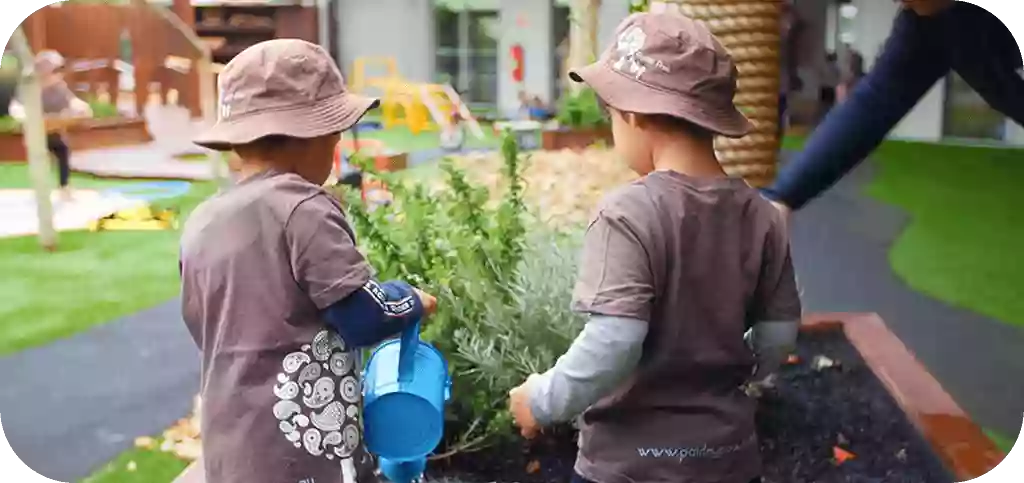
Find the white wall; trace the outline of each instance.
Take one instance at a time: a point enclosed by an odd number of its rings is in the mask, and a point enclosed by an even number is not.
[[[1014,121],[1007,119],[1006,134],[1006,143],[1015,146],[1024,146],[1024,127],[1015,123]]]
[[[598,52],[603,51],[613,40],[615,31],[619,23],[629,15],[629,4],[628,0],[603,0],[598,13]]]
[[[500,16],[501,32],[499,40],[498,66],[498,109],[507,114],[512,114],[520,108],[518,94],[520,90],[524,90],[530,94],[538,96],[547,103],[553,101],[556,76],[554,69],[555,42],[552,36],[552,0],[503,0],[500,5]],[[524,85],[520,85],[512,79],[513,64],[510,53],[512,46],[517,44],[522,45],[524,52]],[[520,19],[526,23],[525,28],[519,26]]]
[[[347,76],[351,76],[353,61],[362,56],[395,57],[400,75],[408,79],[419,82],[434,82],[435,45],[432,0],[338,0],[338,28],[340,67]],[[371,72],[367,75],[380,75]]]
[[[856,23],[854,47],[864,56],[866,67],[870,69],[888,37],[899,6],[897,2],[874,0],[853,0],[853,4],[858,8]],[[919,103],[897,126],[889,137],[929,141],[938,141],[942,139],[945,91],[945,82],[940,80]]]

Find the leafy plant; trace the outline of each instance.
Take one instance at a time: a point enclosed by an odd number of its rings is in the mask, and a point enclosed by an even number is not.
[[[117,107],[113,103],[99,100],[94,98],[87,101],[93,113],[93,118],[100,119],[106,119],[120,116]]]
[[[16,119],[10,116],[2,116],[0,119],[0,133],[10,134],[13,133],[21,133],[21,123]]]
[[[421,334],[448,357],[453,377],[453,395],[449,416],[452,433],[443,454],[477,450],[514,434],[507,410],[507,392],[531,373],[546,369],[567,348],[580,328],[580,318],[568,310],[575,264],[564,252],[574,248],[575,239],[548,231],[528,213],[523,198],[522,171],[526,160],[519,154],[514,136],[506,133],[502,145],[504,181],[499,198],[494,201],[486,189],[475,185],[448,159],[441,164],[446,186],[433,192],[422,185],[403,182],[392,174],[376,172],[366,158],[353,160],[370,180],[381,180],[394,197],[389,205],[372,207],[364,204],[355,190],[340,188],[360,245],[381,279],[403,279],[439,297],[438,309]]]
[[[590,88],[584,88],[577,92],[563,97],[560,104],[557,117],[560,124],[575,129],[588,129],[604,127],[609,124],[606,114],[594,90]]]

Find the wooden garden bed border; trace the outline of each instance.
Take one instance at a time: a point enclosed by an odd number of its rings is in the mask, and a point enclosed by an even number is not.
[[[144,119],[120,118],[90,120],[70,127],[65,131],[65,138],[72,151],[145,144],[153,140]],[[19,162],[24,163],[27,157],[21,132],[1,132],[0,137],[0,162]]]
[[[872,313],[823,313],[805,316],[801,331],[810,332],[841,330],[920,433],[925,437],[935,453],[958,481],[972,480],[989,472],[1001,462],[1005,455],[971,419],[952,397],[888,327],[879,315]]]
[[[997,466],[1005,456],[943,388],[876,313],[822,313],[806,315],[801,329],[804,333],[841,330],[907,416],[909,420],[927,440],[935,453],[958,481],[968,481],[984,475]],[[173,483],[205,483],[200,460],[189,466]]]

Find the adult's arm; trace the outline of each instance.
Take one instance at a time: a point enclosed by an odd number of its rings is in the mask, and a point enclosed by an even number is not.
[[[935,29],[923,18],[908,10],[902,10],[897,17],[882,54],[871,71],[859,82],[847,100],[833,109],[811,135],[802,151],[796,154],[781,170],[774,184],[763,192],[768,198],[796,210],[829,188],[877,147],[890,131],[919,101],[936,82],[949,71],[948,59],[940,44],[935,42]]]

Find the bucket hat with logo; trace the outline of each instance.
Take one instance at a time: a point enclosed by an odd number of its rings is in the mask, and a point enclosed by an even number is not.
[[[729,137],[742,137],[750,132],[752,125],[733,103],[737,86],[737,69],[730,55],[704,24],[677,13],[637,13],[628,17],[618,27],[613,44],[607,48],[597,62],[569,73],[572,80],[588,84],[605,103],[616,110],[635,113],[668,115],[686,120],[717,134]]]
[[[348,130],[362,118],[366,112],[379,104],[379,100],[354,94],[347,90],[341,73],[327,51],[318,45],[298,39],[274,39],[253,45],[240,53],[226,65],[219,77],[219,109],[217,122],[193,141],[198,145],[217,150],[229,150],[232,146],[246,144],[267,136],[276,135],[307,139]]]
[[[54,50],[42,50],[36,54],[35,60],[35,69],[37,73],[45,75],[52,73],[64,67],[65,65],[65,59],[60,53]]]

